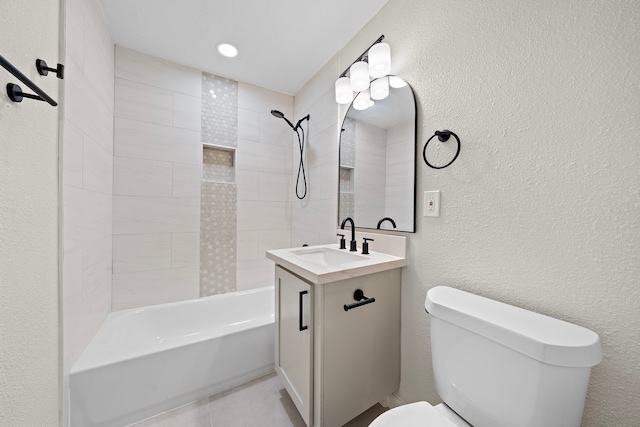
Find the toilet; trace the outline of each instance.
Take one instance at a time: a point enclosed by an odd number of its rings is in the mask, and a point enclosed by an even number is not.
[[[371,427],[580,427],[591,369],[601,361],[602,353],[599,335],[583,327],[449,287],[439,286],[428,290],[425,307],[430,316],[432,363],[436,391],[444,402],[434,407],[426,402],[411,403],[387,411],[374,420]]]

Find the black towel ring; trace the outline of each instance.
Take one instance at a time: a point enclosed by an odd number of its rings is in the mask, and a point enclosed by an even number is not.
[[[434,135],[429,138],[425,144],[423,151],[423,158],[426,164],[430,167],[434,169],[442,169],[447,167],[453,163],[457,158],[460,152],[461,146],[460,140],[458,136],[454,132],[447,130],[441,131],[435,131]],[[444,142],[448,141],[451,135],[455,138],[457,142],[457,150],[455,155],[450,162],[443,166],[434,166],[427,160],[426,155],[426,149],[430,141],[437,136],[440,142]]]

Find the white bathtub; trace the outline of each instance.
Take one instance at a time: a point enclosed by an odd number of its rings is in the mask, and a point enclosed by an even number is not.
[[[111,313],[70,372],[70,413],[71,427],[123,426],[225,390],[274,371],[274,288],[267,288],[230,293],[199,299],[122,311]]]

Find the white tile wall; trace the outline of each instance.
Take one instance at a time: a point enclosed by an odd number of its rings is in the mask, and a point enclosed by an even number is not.
[[[173,126],[179,128],[194,130],[201,130],[201,96],[191,96],[173,92]]]
[[[201,72],[197,70],[185,67],[181,65],[160,59],[118,46],[117,49],[116,74],[120,78],[135,82],[143,83],[147,85],[165,89],[175,93],[180,93],[196,97],[200,97],[201,91]]]
[[[65,78],[63,82],[64,101],[60,106],[64,120],[62,126],[62,235],[63,239],[62,272],[62,297],[63,421],[66,423],[69,392],[67,377],[70,370],[108,314],[111,308],[112,234],[113,145],[114,83],[114,47],[98,3],[92,0],[69,0],[64,8],[66,41],[65,64]]]
[[[325,66],[295,97],[295,118],[310,114],[308,138],[305,156],[308,175],[307,175],[309,187],[307,198],[302,201],[292,198],[292,246],[321,244],[334,242],[337,219],[338,181],[338,109],[333,92],[333,86],[336,77],[342,70],[338,69],[338,60],[335,56]],[[295,145],[291,166],[297,171],[299,156]]]
[[[115,117],[115,132],[117,140],[114,149],[115,157],[129,157],[192,164],[197,165],[201,164],[202,149],[199,131],[177,128],[138,121],[125,118]]]
[[[171,197],[173,189],[173,165],[169,162],[136,158],[120,157],[115,157],[114,162],[114,186],[113,190],[115,194],[126,196],[163,197]]]
[[[407,230],[411,229],[414,221],[413,216],[414,208],[409,205],[414,202],[414,193],[413,195],[415,164],[406,164],[406,159],[413,157],[414,148],[412,144],[401,143],[407,140],[414,131],[414,121],[408,121],[388,130],[386,165],[387,173],[386,177],[385,216],[394,218],[398,229]]]
[[[379,220],[385,216],[386,155],[387,131],[371,124],[356,120],[356,149],[357,153],[354,172],[354,213],[356,224],[361,224],[368,227],[375,226]]]
[[[116,47],[115,122],[113,221],[113,252],[114,264],[112,309],[116,310],[199,297],[200,178],[202,149],[200,135],[201,72],[120,47]]]
[[[236,155],[237,163],[237,268],[236,285],[238,290],[273,285],[273,263],[265,258],[265,250],[287,247],[291,245],[292,161],[297,143],[296,135],[285,122],[272,116],[270,112],[273,108],[282,112],[290,120],[298,119],[293,117],[293,97],[242,83],[238,83],[238,147]]]
[[[180,232],[198,232],[200,213],[199,209],[200,205],[199,199],[159,197],[134,197],[113,195],[113,229],[114,235],[127,234],[161,233]]]
[[[167,269],[172,267],[172,237],[170,233],[164,233],[162,234],[147,234],[115,235],[113,239],[113,273],[117,274],[152,270]]]
[[[150,305],[172,302],[187,299],[199,298],[198,282],[199,278],[199,266],[190,266],[188,267],[172,268],[117,274],[113,275],[113,291],[112,310],[114,311]]]
[[[200,233],[172,233],[171,248],[171,267],[174,268],[198,266],[200,261],[200,254],[198,249],[200,246]]]
[[[64,125],[63,158],[63,166],[62,170],[63,178],[63,185],[68,186],[72,186],[82,188],[83,170],[83,158],[84,136],[83,132],[69,121],[65,121]]]
[[[176,198],[200,198],[201,165],[184,164],[180,163],[173,163],[173,191],[172,196]]]

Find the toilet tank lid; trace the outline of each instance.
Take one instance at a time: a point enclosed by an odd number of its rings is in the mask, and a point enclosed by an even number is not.
[[[430,315],[452,323],[547,364],[571,367],[589,367],[597,365],[603,359],[599,336],[591,330],[574,324],[446,286],[438,286],[428,290],[425,302],[425,308]]]

